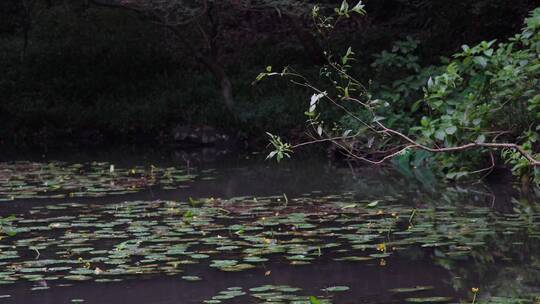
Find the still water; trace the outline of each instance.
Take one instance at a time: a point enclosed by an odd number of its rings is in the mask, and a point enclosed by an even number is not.
[[[540,295],[540,201],[533,195],[522,195],[507,185],[444,185],[436,183],[428,171],[398,171],[376,167],[353,168],[332,164],[322,158],[301,156],[281,164],[265,161],[263,155],[219,155],[214,151],[176,152],[99,151],[95,152],[28,155],[4,155],[0,167],[0,303],[19,303],[330,303],[535,303]]]

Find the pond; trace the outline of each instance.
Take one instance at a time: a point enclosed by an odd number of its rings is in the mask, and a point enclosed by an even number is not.
[[[400,172],[378,167],[351,167],[329,163],[325,158],[301,156],[279,164],[266,161],[261,154],[222,155],[213,151],[177,152],[145,152],[124,150],[36,155],[4,155],[0,170],[0,302],[32,304],[63,303],[362,303],[540,303],[540,200],[533,195],[522,195],[505,184],[447,185],[435,183],[428,172]]]

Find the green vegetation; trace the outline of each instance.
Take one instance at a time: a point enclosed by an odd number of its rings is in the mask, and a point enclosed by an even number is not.
[[[0,145],[18,153],[0,162],[0,300],[100,302],[126,297],[125,302],[321,304],[325,303],[540,303],[540,9],[535,1],[479,0],[368,0],[362,1],[212,0],[2,0],[0,4]],[[280,162],[307,145],[325,146],[329,155],[346,158],[350,168],[318,158],[298,166],[263,163],[259,153],[230,152],[232,147],[264,149],[264,144],[274,148],[267,156]],[[108,142],[120,149],[116,162],[111,152],[96,158],[68,155],[67,145]],[[49,143],[61,143],[60,161],[36,148],[27,161],[20,147],[38,144],[48,150]],[[158,147],[162,153],[136,154],[134,161],[119,142]],[[204,148],[200,154],[162,148],[162,144]],[[481,181],[490,175],[504,177],[496,186]],[[506,185],[511,171],[521,188]],[[353,166],[353,161],[375,165],[390,163],[394,166]]]
[[[12,222],[17,219],[16,218],[15,216],[10,216],[4,218],[0,217],[0,241],[4,236],[5,235],[10,236],[12,237],[16,235],[15,229],[13,227]]]
[[[19,145],[69,141],[94,143],[110,139],[128,142],[144,140],[167,141],[175,125],[209,125],[238,136],[262,142],[265,131],[297,137],[304,120],[302,113],[307,90],[300,90],[283,81],[260,83],[256,86],[250,85],[254,77],[269,64],[276,66],[291,64],[303,72],[317,71],[324,60],[320,50],[326,46],[338,49],[351,45],[357,50],[362,50],[362,60],[358,67],[362,75],[376,75],[370,66],[373,62],[371,55],[377,53],[409,35],[421,43],[422,49],[416,57],[422,66],[442,54],[449,54],[463,43],[508,36],[517,29],[533,0],[510,5],[506,0],[441,3],[434,1],[388,0],[365,3],[369,14],[361,20],[341,24],[328,41],[310,33],[312,1],[299,3],[288,1],[179,1],[167,9],[173,12],[177,22],[158,19],[168,10],[159,8],[160,1],[114,1],[5,0],[0,5],[0,64],[4,71],[0,79],[0,138],[2,142]],[[213,69],[209,68],[210,62],[217,62],[229,80],[234,104],[232,111],[224,106],[221,82]],[[203,3],[209,3],[209,15],[200,14]],[[337,3],[323,1],[323,9],[333,8]],[[388,81],[397,74],[388,72],[380,81]],[[456,28],[448,33],[449,22]],[[214,37],[212,44],[208,44],[208,37]],[[188,10],[183,6],[184,2],[190,5]]]
[[[0,274],[0,283],[7,286],[25,281],[48,282],[45,289],[56,289],[56,282],[93,281],[99,283],[118,282],[143,275],[157,274],[178,275],[189,284],[199,284],[202,288],[220,272],[252,274],[243,286],[228,288],[209,298],[206,303],[224,303],[238,297],[252,297],[260,302],[281,300],[290,303],[330,303],[337,297],[352,292],[370,278],[361,273],[356,274],[355,286],[344,285],[340,280],[340,272],[331,276],[337,281],[315,280],[319,290],[314,298],[305,292],[314,278],[306,278],[301,286],[279,285],[250,285],[251,276],[273,279],[272,269],[294,273],[295,269],[332,262],[369,271],[382,271],[403,259],[438,265],[451,273],[456,294],[441,293],[438,281],[424,282],[438,286],[414,285],[402,286],[400,281],[383,283],[394,301],[417,303],[446,302],[459,299],[470,302],[470,288],[479,288],[478,299],[482,301],[498,298],[531,300],[538,295],[538,238],[540,234],[538,206],[528,205],[526,201],[514,201],[512,212],[500,212],[474,203],[475,192],[466,192],[457,188],[447,188],[439,195],[421,197],[422,205],[411,204],[409,193],[388,193],[375,201],[355,199],[350,193],[322,194],[306,194],[288,199],[285,205],[281,196],[220,199],[199,199],[202,203],[194,208],[190,202],[174,201],[135,201],[107,204],[57,203],[31,207],[25,212],[9,220],[10,233],[6,244],[0,244],[0,256],[4,269]],[[485,277],[478,286],[476,277]],[[513,280],[517,274],[523,279]],[[34,287],[44,289],[42,284]]]
[[[152,165],[148,168],[139,166],[131,168],[118,168],[108,162],[96,162],[81,164],[69,164],[62,162],[55,162],[43,163],[20,161],[18,162],[0,163],[0,202],[29,198],[37,199],[44,198],[102,197],[109,195],[117,195],[137,192],[142,189],[159,185],[167,189],[175,189],[180,185],[196,177],[183,169],[171,168],[160,168]]]
[[[328,55],[328,62],[321,70],[320,75],[328,84],[316,84],[292,68],[286,67],[280,72],[267,71],[259,75],[258,80],[271,76],[287,77],[296,85],[314,90],[307,112],[308,126],[314,140],[291,146],[272,134],[271,141],[275,149],[270,156],[288,155],[292,149],[308,144],[328,141],[339,147],[346,157],[374,164],[378,164],[390,159],[397,159],[400,166],[410,167],[427,166],[435,167],[449,179],[476,178],[488,175],[496,166],[499,159],[511,166],[513,172],[526,186],[531,182],[540,183],[540,95],[538,80],[540,75],[540,8],[531,12],[523,30],[506,42],[484,41],[473,47],[464,45],[461,52],[454,54],[451,59],[444,59],[445,65],[422,68],[414,52],[419,43],[411,38],[396,44],[390,52],[385,51],[378,55],[372,66],[380,74],[403,75],[389,82],[383,75],[383,80],[365,82],[354,76],[355,54],[351,47],[340,57]],[[364,14],[364,10],[348,11],[348,6],[342,6],[333,17],[321,16],[317,7],[312,12],[319,32],[332,31],[343,16],[349,17],[350,12]],[[324,103],[341,112],[343,116],[337,120],[328,115]]]

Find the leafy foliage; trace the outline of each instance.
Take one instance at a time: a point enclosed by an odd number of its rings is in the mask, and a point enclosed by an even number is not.
[[[494,150],[501,151],[498,155],[511,165],[514,173],[528,183],[534,173],[540,183],[538,150],[540,112],[539,105],[539,49],[540,41],[539,30],[540,8],[532,12],[523,31],[506,42],[496,45],[494,41],[484,41],[473,47],[464,45],[461,52],[454,55],[452,59],[444,59],[446,66],[421,68],[420,59],[413,54],[419,42],[411,38],[396,44],[390,53],[385,51],[375,57],[372,67],[381,74],[394,74],[398,77],[382,77],[384,81],[377,80],[366,85],[351,74],[355,54],[350,47],[342,57],[328,56],[328,64],[321,69],[320,77],[327,80],[327,87],[319,88],[302,75],[289,68],[284,69],[282,73],[262,73],[267,76],[287,76],[293,78],[292,82],[315,90],[306,114],[308,118],[308,125],[313,131],[312,136],[322,138],[307,143],[326,141],[334,143],[350,158],[377,164],[391,158],[396,158],[402,163],[418,166],[431,158],[437,160],[439,171],[451,179],[490,173],[496,165]],[[339,122],[329,123],[324,120],[324,108],[320,106],[323,99],[335,108],[342,110],[343,116]],[[336,25],[333,17],[319,17],[318,29],[333,29]],[[490,155],[491,165],[478,170],[479,166],[488,162],[485,157]],[[336,9],[337,18],[348,15]],[[425,96],[419,95],[422,87]],[[318,16],[318,11],[314,9],[314,16]],[[424,152],[432,152],[431,157]]]
[[[452,145],[458,145],[464,142],[476,142],[480,143],[504,140],[517,142],[527,151],[538,158],[540,127],[540,9],[536,9],[526,21],[526,26],[522,32],[516,35],[507,42],[496,44],[496,41],[485,41],[473,47],[464,45],[461,52],[454,55],[454,59],[446,66],[444,72],[429,79],[425,91],[425,115],[421,121],[421,126],[410,130],[428,141]],[[503,159],[511,164],[515,173],[520,176],[533,174],[529,161],[521,156],[517,150],[505,150],[502,154]],[[457,164],[450,162],[446,166],[455,168]],[[538,175],[538,170],[533,170]]]
[[[284,157],[290,157],[290,153],[292,152],[291,147],[291,145],[282,141],[280,137],[277,136],[270,133],[266,133],[270,138],[270,142],[274,148],[275,150],[271,152],[270,153],[267,158],[271,158],[275,157],[279,163]]]
[[[16,219],[16,217],[12,215],[11,216],[5,217],[0,217],[0,240],[2,239],[4,234],[8,236],[15,236],[16,232],[12,224]]]

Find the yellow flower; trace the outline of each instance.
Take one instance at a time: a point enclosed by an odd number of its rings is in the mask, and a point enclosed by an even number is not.
[[[470,289],[472,290],[471,291],[474,293],[478,293],[479,289],[479,288],[474,287]]]

